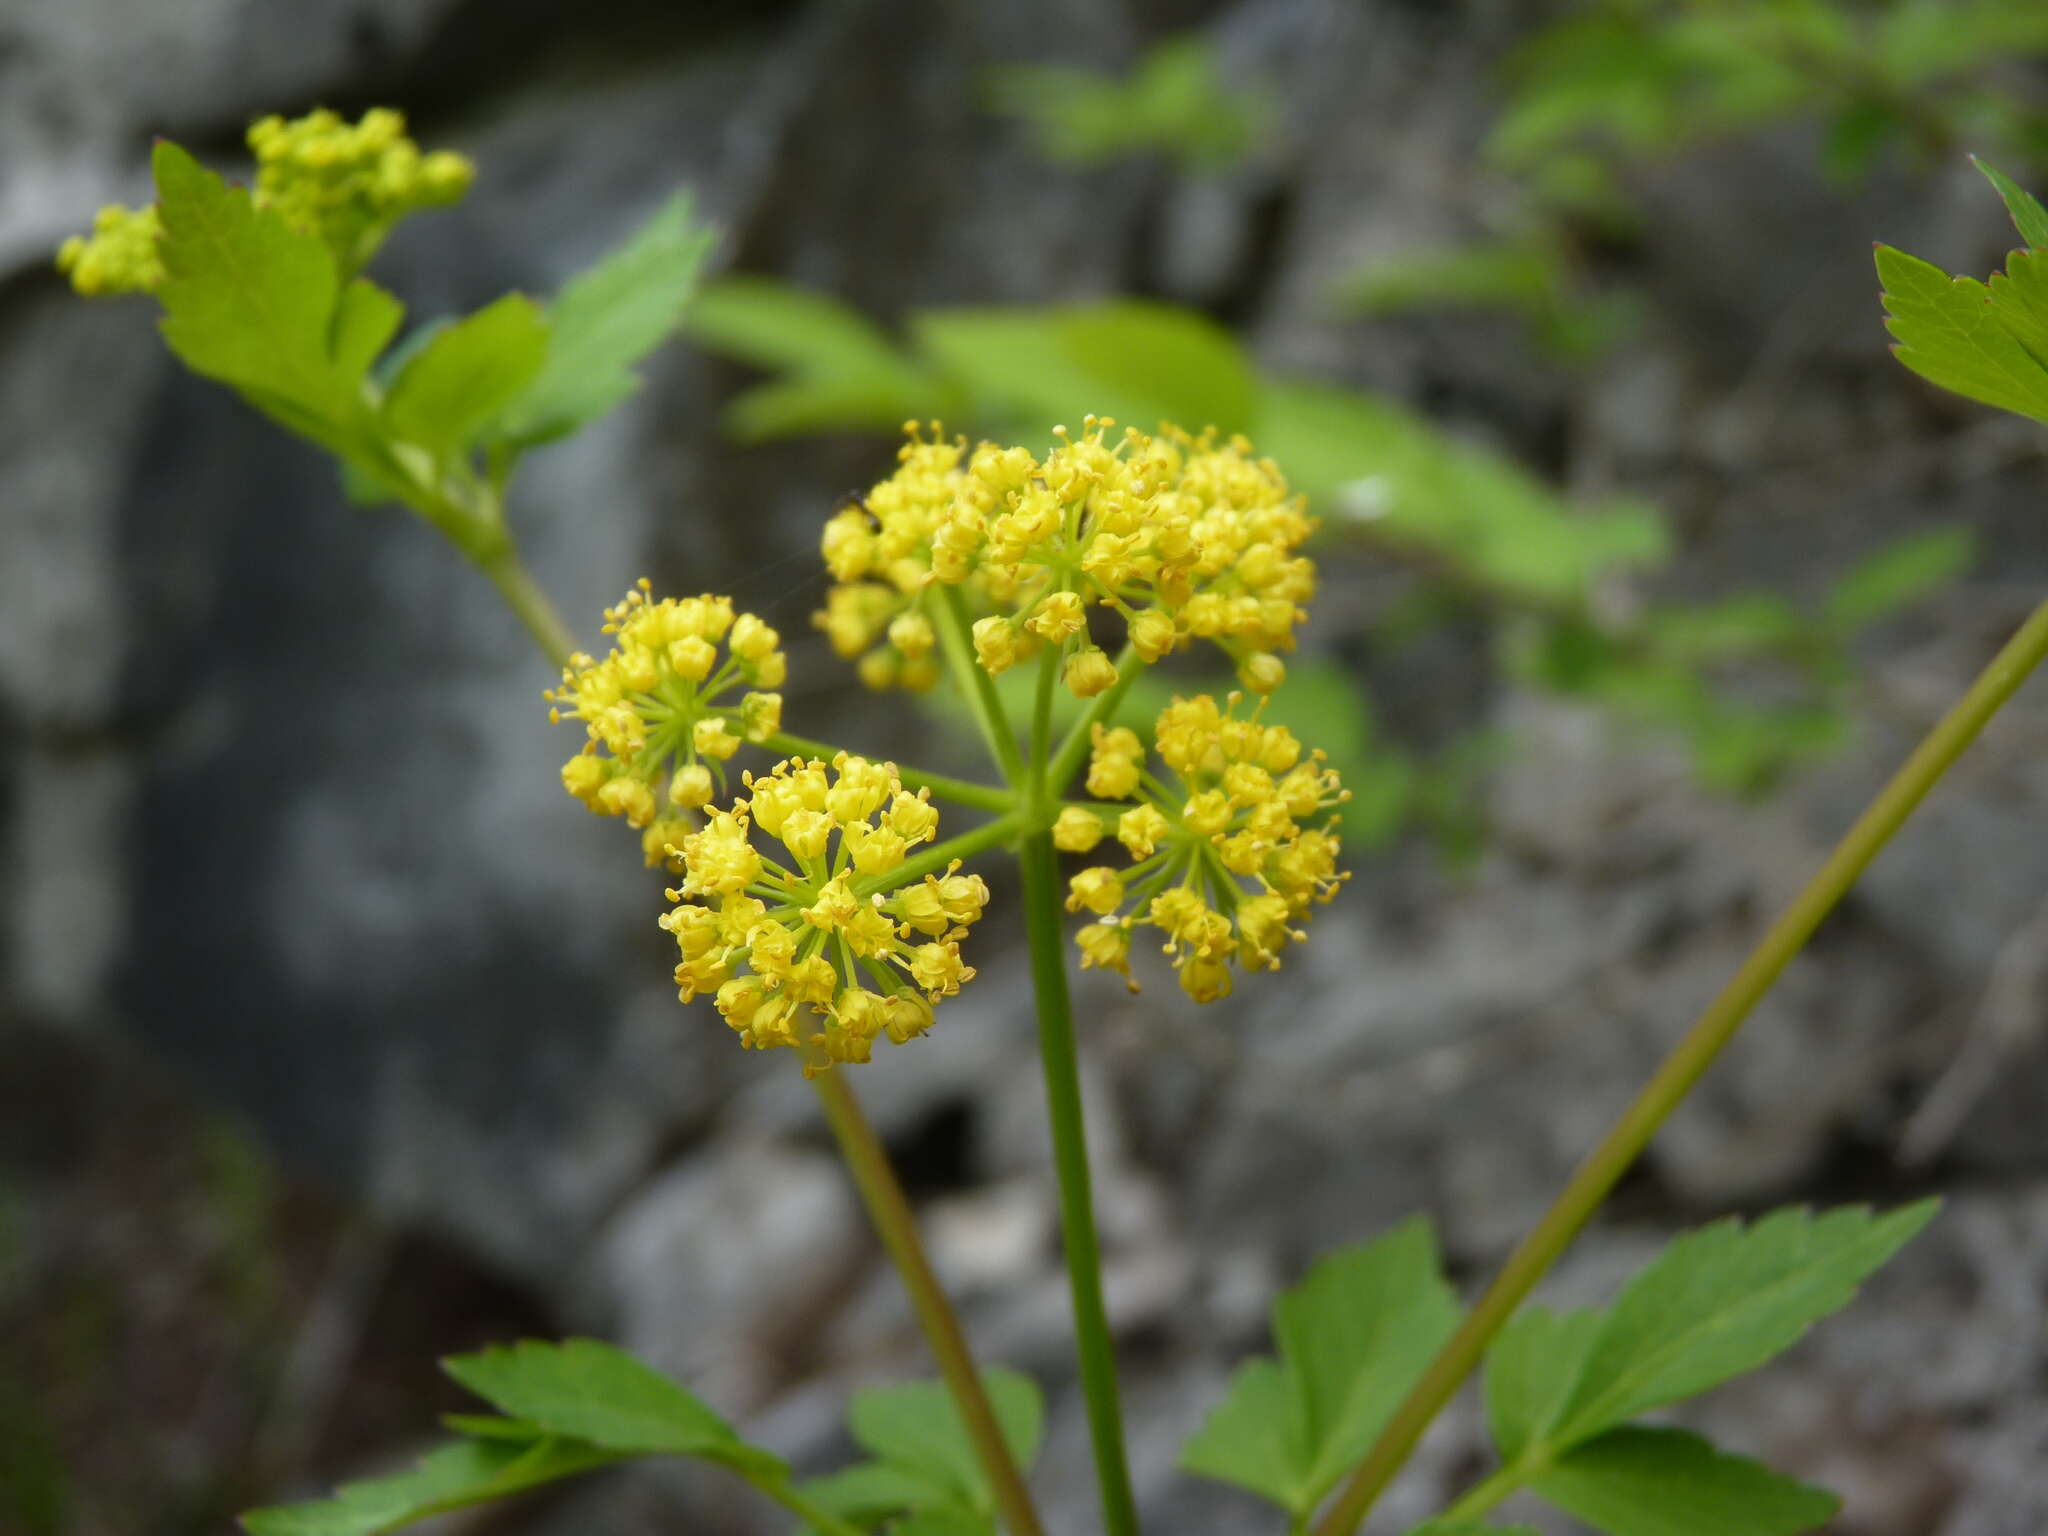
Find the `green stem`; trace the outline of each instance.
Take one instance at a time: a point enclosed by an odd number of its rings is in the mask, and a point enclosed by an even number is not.
[[[1048,834],[1040,830],[1023,839],[1019,851],[1043,1068],[1059,1191],[1062,1228],[1081,1374],[1107,1536],[1136,1536],[1137,1522],[1126,1459],[1112,1341],[1104,1304],[1074,1031],[1066,975],[1057,858]]]
[[[1438,1517],[1446,1523],[1478,1520],[1524,1484],[1532,1472],[1517,1462],[1500,1468],[1469,1490]]]
[[[1092,707],[1071,729],[1046,768],[1045,779],[1050,796],[1062,794],[1092,747],[1092,727],[1097,723],[1110,719],[1134,682],[1147,665],[1132,647],[1127,646],[1118,661],[1118,680],[1096,699]]]
[[[1053,701],[1059,675],[1059,649],[1048,644],[1041,652],[1035,688],[1028,759],[1036,789],[1032,802],[1034,809],[1043,810],[1046,803],[1044,768],[1049,758]]]
[[[2048,652],[2048,602],[2042,603],[1889,781],[1604,1138],[1577,1168],[1554,1204],[1514,1251],[1505,1266],[1399,1408],[1316,1529],[1316,1536],[1349,1536],[1408,1458],[1421,1435],[1479,1362],[1491,1340],[1557,1259],[1658,1129],[1734,1036],[1746,1018],[1822,921],[1935,785]]]
[[[937,584],[939,621],[935,626],[957,683],[963,690],[990,752],[1007,780],[1021,789],[1027,777],[1016,739],[992,679],[974,654],[964,600],[957,586]]]
[[[962,1328],[926,1256],[906,1196],[843,1072],[829,1071],[814,1079],[828,1120],[876,1229],[903,1279],[949,1391],[958,1406],[1010,1536],[1043,1536],[1042,1529],[973,1363]],[[549,658],[560,666],[575,649],[575,641],[508,541],[488,558],[476,560]],[[863,1536],[858,1528],[814,1506],[785,1482],[755,1485],[827,1536]],[[943,855],[932,869],[1014,835],[1015,819],[1002,819],[941,845],[898,868],[910,868],[935,855]]]
[[[1010,1536],[1041,1536],[1042,1528],[974,1363],[963,1331],[925,1253],[908,1203],[884,1150],[839,1070],[826,1070],[813,1079],[830,1126],[875,1227],[896,1266],[947,1387],[957,1406]]]
[[[955,860],[965,861],[984,851],[1012,840],[1023,830],[1025,823],[1022,813],[1013,811],[982,826],[929,847],[883,875],[863,878],[855,882],[856,893],[863,896],[886,886],[892,889],[944,869]]]
[[[575,638],[518,556],[516,549],[509,541],[487,557],[476,562],[493,583],[509,607],[552,663],[561,668],[576,649]]]
[[[891,759],[903,783],[911,789],[928,788],[935,794],[969,807],[1005,813],[1016,805],[1016,795],[1000,787],[981,784],[906,765]],[[761,744],[766,750],[804,758],[819,758],[829,762],[841,749],[825,743],[779,731]]]

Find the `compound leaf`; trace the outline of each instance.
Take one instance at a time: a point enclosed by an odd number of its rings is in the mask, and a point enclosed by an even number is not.
[[[1933,1217],[1939,1202],[1924,1201],[1878,1217],[1865,1207],[1842,1207],[1816,1217],[1802,1209],[1784,1209],[1748,1226],[1732,1218],[1680,1236],[1628,1283],[1606,1315],[1598,1335],[1587,1345],[1576,1383],[1554,1418],[1553,1444],[1573,1446],[1648,1409],[1686,1399],[1759,1366],[1798,1340],[1813,1322],[1849,1303],[1863,1279],[1883,1264]]]
[[[1514,1461],[1528,1446],[1542,1442],[1580,1374],[1584,1360],[1605,1320],[1599,1311],[1554,1312],[1540,1307],[1527,1307],[1517,1313],[1497,1336],[1487,1354],[1484,1393],[1490,1431],[1503,1460]]]
[[[942,1382],[923,1381],[857,1391],[849,1404],[848,1422],[855,1441],[888,1465],[939,1487],[953,1501],[981,1513],[993,1508],[993,1499],[959,1410]],[[998,1368],[984,1370],[982,1379],[1005,1440],[1020,1468],[1028,1468],[1037,1455],[1043,1427],[1043,1399],[1034,1381],[1019,1372]]]
[[[1638,1427],[1618,1429],[1580,1446],[1533,1477],[1528,1485],[1546,1499],[1609,1536],[1793,1536],[1825,1524],[1839,1508],[1831,1493],[1782,1477],[1750,1459],[1720,1453],[1706,1440],[1682,1430]]]
[[[1183,1452],[1182,1466],[1192,1473],[1238,1484],[1300,1515],[1312,1510],[1374,1438],[1459,1320],[1459,1305],[1443,1276],[1431,1228],[1419,1217],[1368,1243],[1328,1256],[1275,1304],[1273,1324],[1280,1360],[1252,1360],[1235,1375],[1229,1392]]]
[[[1937,385],[1974,400],[2041,421],[2048,421],[2048,372],[2007,327],[1994,307],[1992,290],[1974,278],[1951,278],[1938,267],[1882,244],[1875,254],[1887,311],[1887,327],[1896,340],[1895,354],[1902,364]]]
[[[693,1455],[720,1462],[755,1476],[787,1475],[779,1458],[746,1443],[704,1403],[669,1378],[610,1345],[588,1339],[571,1339],[556,1343],[529,1340],[443,1361],[449,1375],[511,1418],[536,1425],[553,1434],[574,1437],[607,1452]]]
[[[413,1470],[382,1478],[342,1485],[331,1499],[251,1511],[240,1520],[251,1536],[374,1536],[444,1512],[497,1499],[620,1460],[624,1454],[563,1440],[515,1441],[492,1439],[455,1442],[432,1451]]]
[[[692,298],[716,233],[693,222],[691,197],[680,193],[670,199],[640,230],[596,265],[568,282],[549,308],[550,332],[545,364],[518,397],[508,402],[495,426],[496,437],[521,448],[563,437],[614,409],[638,389],[636,366],[675,331]]]
[[[384,404],[385,421],[393,435],[440,457],[467,447],[481,427],[531,384],[546,363],[549,347],[549,327],[539,308],[521,294],[509,294],[471,315],[438,329],[398,373]]]
[[[2003,201],[2017,231],[2030,249],[2048,249],[2048,212],[2037,199],[2000,171],[1973,155],[1971,161],[1990,182]]]

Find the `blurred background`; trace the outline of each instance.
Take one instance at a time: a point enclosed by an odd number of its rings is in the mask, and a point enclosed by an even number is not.
[[[2048,167],[2048,19],[2034,0],[1725,0],[1719,4],[1362,0],[544,5],[537,0],[0,1],[0,1531],[177,1536],[404,1461],[459,1399],[433,1357],[517,1334],[602,1333],[683,1375],[760,1439],[815,1469],[840,1458],[845,1390],[927,1369],[914,1327],[791,1064],[742,1055],[708,1008],[678,1008],[635,839],[562,795],[543,664],[486,584],[415,519],[348,506],[327,464],[167,358],[145,303],[80,303],[49,256],[103,201],[142,201],[152,134],[233,168],[253,116],[389,103],[482,169],[466,205],[406,225],[376,267],[417,318],[556,287],[686,186],[722,235],[713,284],[630,406],[530,464],[511,513],[532,564],[579,634],[640,573],[668,591],[727,590],[791,637],[793,730],[973,770],[945,701],[866,696],[812,633],[818,526],[841,496],[885,473],[905,414],[1018,432],[1108,406],[1252,429],[1316,502],[1325,583],[1289,693],[1359,792],[1345,831],[1355,880],[1281,972],[1195,1011],[1161,969],[1138,998],[1094,972],[1079,983],[1091,1124],[1141,1500],[1160,1531],[1269,1531],[1252,1500],[1176,1474],[1175,1455],[1312,1255],[1427,1210],[1462,1284],[1479,1283],[1869,794],[2048,582],[2039,430],[1934,392],[1887,359],[1870,241],[1982,274],[2016,241],[1969,150],[2038,186]],[[2048,690],[2023,693],[1802,957],[1555,1278],[1554,1299],[1597,1298],[1680,1226],[1778,1204],[1949,1195],[1939,1224],[1790,1358],[1697,1409],[1716,1439],[1842,1491],[1853,1536],[2032,1536],[2048,1526]],[[858,1076],[983,1351],[1045,1384],[1054,1424],[1037,1482],[1056,1530],[1093,1528],[1022,951],[1000,920],[975,934],[983,980]],[[510,1533],[781,1529],[716,1473],[620,1471],[447,1528]],[[1418,1519],[1482,1466],[1470,1402],[1430,1438],[1387,1510]]]

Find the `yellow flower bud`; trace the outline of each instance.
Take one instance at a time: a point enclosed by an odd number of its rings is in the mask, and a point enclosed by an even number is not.
[[[1099,843],[1105,834],[1104,824],[1100,818],[1091,812],[1078,806],[1069,806],[1062,810],[1051,828],[1051,834],[1055,847],[1061,851],[1073,853],[1088,853]]]
[[[712,772],[701,763],[692,763],[678,769],[671,779],[668,797],[672,804],[689,809],[700,809],[711,800],[714,784]]]
[[[739,750],[740,738],[731,733],[723,717],[706,717],[695,722],[692,728],[692,742],[695,752],[718,761],[728,760]]]
[[[1286,678],[1286,666],[1279,657],[1268,652],[1255,652],[1245,656],[1238,666],[1237,675],[1247,689],[1260,694],[1268,694],[1279,688]]]
[[[1016,627],[1006,618],[991,616],[976,621],[972,627],[972,637],[977,659],[992,676],[999,675],[1015,664],[1019,653],[1019,636]]]
[[[1070,893],[1066,903],[1068,911],[1090,910],[1103,915],[1113,912],[1121,905],[1124,894],[1123,882],[1115,869],[1107,866],[1096,866],[1082,871],[1070,879]]]
[[[892,621],[887,630],[888,639],[908,660],[922,657],[931,650],[936,642],[936,637],[931,621],[920,612],[907,612]]]
[[[1101,694],[1115,684],[1118,675],[1116,666],[1104,652],[1095,648],[1086,648],[1075,652],[1067,661],[1064,676],[1065,685],[1076,697],[1089,698]]]
[[[1049,594],[1025,623],[1027,629],[1048,641],[1057,644],[1084,630],[1085,626],[1085,609],[1081,597],[1074,592],[1062,590]]]
[[[1119,816],[1116,837],[1134,859],[1147,859],[1155,852],[1158,841],[1168,836],[1171,829],[1166,817],[1154,806],[1148,803],[1137,806]]]

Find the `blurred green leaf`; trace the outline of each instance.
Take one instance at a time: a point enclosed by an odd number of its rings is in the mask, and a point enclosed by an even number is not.
[[[1857,564],[1837,580],[1828,593],[1824,609],[1825,621],[1842,632],[1853,632],[1882,621],[1956,580],[1967,570],[1975,557],[1975,539],[1968,529],[1946,528],[1898,540]]]
[[[681,1386],[615,1347],[591,1339],[570,1339],[557,1343],[529,1340],[443,1361],[448,1375],[510,1417],[612,1452],[684,1454],[718,1461],[759,1477],[786,1471],[777,1457],[745,1443],[707,1406]]]
[[[1513,1462],[1540,1441],[1561,1410],[1583,1368],[1584,1360],[1605,1321],[1598,1311],[1555,1312],[1537,1305],[1520,1309],[1496,1337],[1486,1354],[1484,1391],[1489,1430],[1502,1460]]]
[[[855,1440],[887,1466],[903,1469],[941,1487],[967,1508],[985,1515],[995,1504],[958,1407],[941,1381],[924,1381],[856,1391],[848,1408],[848,1423]],[[1043,1399],[1034,1381],[1020,1373],[998,1368],[982,1372],[984,1386],[1013,1457],[1021,1468],[1028,1468],[1036,1458],[1043,1429]]]
[[[741,441],[761,442],[813,431],[842,430],[897,432],[905,421],[948,414],[953,397],[942,381],[900,352],[887,335],[854,310],[830,297],[767,278],[729,275],[705,286],[686,318],[686,333],[708,349],[787,376],[741,394],[727,410],[726,424]]]
[[[445,1512],[507,1496],[623,1459],[628,1453],[606,1451],[585,1444],[550,1439],[533,1442],[467,1440],[443,1446],[426,1456],[412,1472],[342,1485],[332,1499],[251,1511],[240,1520],[251,1536],[374,1536]]]
[[[1171,156],[1192,172],[1214,172],[1228,169],[1250,154],[1262,135],[1269,115],[1257,94],[1228,88],[1211,47],[1198,36],[1167,37],[1149,50],[1125,79],[1060,66],[1013,66],[991,71],[986,82],[990,109],[1028,124],[1048,158],[1079,165],[1094,165],[1132,154],[1159,153]]]
[[[715,232],[694,222],[690,195],[676,194],[626,242],[565,286],[547,310],[550,333],[545,363],[527,387],[505,405],[492,430],[496,439],[523,448],[566,436],[617,407],[639,388],[637,365],[675,333],[714,243]]]
[[[1836,1513],[1840,1502],[1831,1494],[1778,1475],[1749,1459],[1720,1453],[1701,1437],[1678,1429],[1634,1427],[1614,1430],[1568,1453],[1529,1478],[1529,1486],[1546,1499],[1609,1536],[1794,1536],[1825,1524]]]

